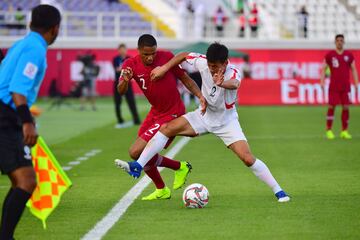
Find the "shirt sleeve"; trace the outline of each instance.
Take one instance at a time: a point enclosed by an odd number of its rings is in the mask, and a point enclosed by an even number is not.
[[[351,65],[354,61],[354,57],[352,53],[350,51],[350,55],[349,53],[350,56],[349,65],[350,67]]]
[[[26,50],[22,53],[17,62],[14,73],[9,84],[9,91],[12,93],[17,93],[22,95],[27,98],[30,92],[36,83],[36,79],[38,75],[43,73],[44,63],[45,57],[45,53],[39,53],[38,49],[34,48]]]
[[[130,59],[126,59],[123,63],[121,67],[122,70],[120,71],[122,71],[128,67],[129,67],[134,71],[131,57]],[[120,74],[119,81],[122,81],[123,80],[121,72]]]
[[[230,69],[226,75],[224,81],[232,80],[236,80],[240,82],[241,82],[242,77],[241,79],[241,76],[240,71],[234,67],[230,67]]]
[[[201,71],[203,69],[207,67],[207,61],[206,56],[198,53],[189,53],[187,57],[186,58],[186,62],[187,62],[193,66],[197,71]]]
[[[330,53],[327,53],[325,56],[325,61],[327,64],[327,65],[331,66],[331,58]]]

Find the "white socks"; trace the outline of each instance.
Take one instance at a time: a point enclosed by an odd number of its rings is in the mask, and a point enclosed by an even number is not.
[[[255,163],[251,166],[250,167],[253,172],[258,178],[264,182],[271,188],[274,193],[276,193],[282,190],[281,188],[273,176],[268,168],[265,164],[265,163],[258,159],[256,159]]]
[[[138,160],[137,161],[143,168],[147,163],[153,156],[161,151],[165,146],[169,138],[163,134],[159,131],[158,131],[148,143],[142,152]]]

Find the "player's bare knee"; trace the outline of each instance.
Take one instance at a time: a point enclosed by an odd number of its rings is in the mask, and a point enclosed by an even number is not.
[[[255,158],[250,152],[246,153],[241,157],[241,159],[245,165],[249,167],[253,165],[256,159]]]

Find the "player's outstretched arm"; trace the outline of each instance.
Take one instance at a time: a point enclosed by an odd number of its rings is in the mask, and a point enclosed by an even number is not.
[[[179,79],[189,91],[199,99],[201,107],[201,113],[205,115],[207,104],[206,100],[202,94],[201,91],[195,82],[188,74],[184,73]]]
[[[122,69],[120,77],[118,86],[117,87],[118,92],[122,95],[126,93],[128,89],[128,85],[133,76],[133,72],[131,68],[130,67],[126,67],[128,68]]]
[[[170,70],[172,68],[178,65],[182,62],[185,61],[186,58],[189,53],[188,52],[184,52],[176,55],[170,60],[167,63],[160,67],[158,67],[152,70],[150,76],[151,76],[151,80],[156,80],[164,76],[166,72]]]

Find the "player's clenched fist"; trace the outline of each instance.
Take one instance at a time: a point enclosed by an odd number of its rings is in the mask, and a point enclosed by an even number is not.
[[[120,76],[120,80],[123,80],[127,82],[131,80],[133,76],[133,72],[131,68],[130,67],[126,67],[128,68],[122,69]]]

